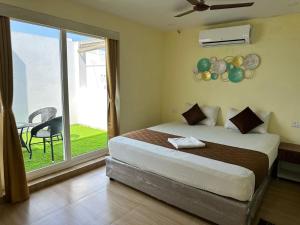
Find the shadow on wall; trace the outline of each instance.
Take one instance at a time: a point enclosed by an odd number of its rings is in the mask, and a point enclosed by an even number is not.
[[[28,102],[27,89],[26,68],[25,64],[15,52],[13,50],[13,69],[14,77],[13,75],[14,89],[13,110],[15,115],[17,115],[16,120],[18,122],[22,122],[27,121],[28,109]]]

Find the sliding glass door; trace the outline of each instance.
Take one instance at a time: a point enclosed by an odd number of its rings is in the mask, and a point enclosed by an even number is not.
[[[105,41],[106,40],[85,35],[78,34],[67,32],[67,47],[68,69],[68,83],[69,103],[71,154],[73,158],[84,154],[103,149],[107,147],[107,101],[106,78],[105,55]]]
[[[23,148],[23,155],[27,172],[42,168],[64,160],[64,152],[62,136],[54,138],[54,160],[52,160],[49,132],[47,128],[43,128],[36,133],[35,137],[31,138],[31,132],[33,127],[46,121],[63,115],[61,71],[60,60],[60,31],[57,29],[16,21],[11,21],[11,34],[13,55],[14,87],[14,95],[13,108]]]
[[[11,27],[14,79],[14,97],[13,108],[16,119],[22,145],[26,171],[37,175],[41,170],[42,174],[59,169],[105,154],[107,143],[107,100],[105,56],[105,44],[104,39],[91,37],[86,35],[72,33],[62,30],[34,24],[12,20]]]

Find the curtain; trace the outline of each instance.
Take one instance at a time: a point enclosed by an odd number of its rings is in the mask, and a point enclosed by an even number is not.
[[[117,84],[119,69],[119,57],[118,40],[106,39],[106,62],[107,84],[107,88],[109,101],[108,104],[108,134],[109,138],[119,135],[119,131],[117,114],[116,105],[116,94]]]
[[[15,119],[12,111],[13,93],[13,78],[12,53],[10,31],[10,23],[9,18],[0,16],[0,93],[3,111],[2,115],[3,119],[2,127],[3,131],[3,163],[5,195],[5,200],[9,202],[13,203],[25,200],[29,197],[29,193],[27,183],[21,146],[17,130]]]
[[[3,197],[4,193],[4,181],[3,164],[3,128],[2,130],[3,126],[2,125],[3,123],[1,103],[0,104],[0,198]]]

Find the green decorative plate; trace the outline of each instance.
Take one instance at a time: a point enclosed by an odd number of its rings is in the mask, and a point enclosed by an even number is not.
[[[243,69],[239,68],[234,68],[230,70],[229,73],[228,78],[231,82],[236,83],[238,83],[242,81],[245,77],[245,73]]]
[[[203,58],[199,60],[197,64],[198,71],[201,72],[209,71],[211,66],[211,63],[209,59],[207,58]]]
[[[212,81],[213,80],[217,80],[219,76],[217,73],[212,73],[211,76]]]
[[[233,69],[235,68],[233,64],[229,63],[226,63],[226,70],[228,73]]]

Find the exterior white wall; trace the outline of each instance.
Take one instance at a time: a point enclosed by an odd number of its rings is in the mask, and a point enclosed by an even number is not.
[[[13,32],[12,35],[13,60],[14,82],[14,98],[13,107],[17,123],[18,122],[27,121],[29,114],[38,109],[49,106],[55,107],[58,111],[58,115],[62,115],[61,90],[60,57],[59,39],[34,35],[18,32]]]
[[[68,81],[69,85],[70,117],[71,123],[76,123],[106,130],[107,128],[107,99],[106,78],[105,55],[105,51],[99,49],[79,54],[78,51],[78,44],[68,40],[68,65],[73,65],[68,67],[69,73],[68,71],[69,77]]]
[[[17,122],[26,122],[30,114],[34,111],[41,108],[51,106],[57,108],[57,116],[62,115],[61,75],[60,68],[60,54],[59,39],[55,38],[19,32],[12,32],[14,83],[14,97],[13,108]],[[83,57],[78,54],[78,42],[73,42],[68,39],[68,59],[69,81],[69,92],[71,125],[76,123],[106,130],[107,128],[107,100],[105,68],[105,55],[104,51],[97,50],[85,53],[86,62],[83,62]]]

